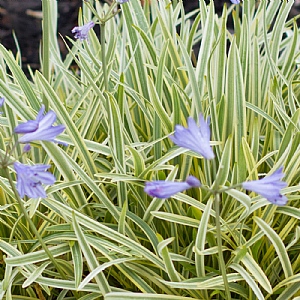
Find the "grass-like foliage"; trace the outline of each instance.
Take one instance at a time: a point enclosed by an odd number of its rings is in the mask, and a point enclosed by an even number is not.
[[[18,160],[25,164],[47,164],[57,180],[54,185],[46,189],[47,197],[43,199],[24,199],[25,214],[15,196],[15,191],[5,172],[0,170],[0,246],[1,252],[0,299],[103,299],[107,300],[132,299],[228,299],[228,292],[233,299],[291,299],[300,295],[299,218],[300,139],[299,32],[295,20],[286,21],[294,1],[264,1],[245,0],[239,5],[224,6],[222,16],[216,16],[213,0],[209,5],[200,0],[198,10],[186,15],[181,1],[145,1],[144,6],[137,0],[131,0],[119,6],[119,12],[94,0],[85,1],[79,15],[79,26],[92,21],[96,24],[88,33],[88,40],[75,40],[72,35],[64,38],[71,43],[67,57],[62,61],[58,48],[56,1],[43,0],[43,37],[41,51],[41,71],[32,72],[29,80],[24,74],[17,58],[0,44],[0,90],[5,102],[0,120],[0,150],[3,157],[9,143],[16,140],[13,130],[19,123],[34,120],[43,102],[46,110],[52,109],[57,115],[57,124],[64,124],[67,130],[58,138],[69,145],[65,146],[46,141],[34,142],[30,150]],[[206,118],[210,115],[211,143],[215,156],[213,163],[194,153],[175,146],[169,138],[177,124],[185,126],[188,117],[198,118],[200,113]],[[283,180],[289,185],[281,191],[288,199],[287,206],[276,206],[254,192],[225,187],[261,178],[278,170],[282,165],[285,176]],[[185,180],[189,174],[198,178],[204,188],[194,188],[167,199],[151,198],[144,191],[145,182],[155,180]],[[217,184],[225,190],[219,194],[220,212],[216,211],[214,195],[207,188]],[[218,236],[221,240],[225,274],[219,270]],[[19,143],[10,155],[17,158],[23,151]],[[234,30],[228,30],[227,22],[232,16]],[[217,237],[217,216],[221,228]]]

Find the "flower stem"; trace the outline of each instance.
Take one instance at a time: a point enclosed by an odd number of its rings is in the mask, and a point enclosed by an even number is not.
[[[34,234],[39,241],[43,249],[57,270],[63,279],[67,279],[67,277],[59,265],[46,245],[43,240],[35,226],[30,217],[25,207],[24,206],[13,181],[10,173],[7,167],[5,167],[4,170],[14,193],[18,203],[25,218],[28,222],[31,229]]]
[[[219,190],[218,192],[221,193],[225,192],[232,189],[240,188],[242,185],[242,183],[237,183],[239,184],[235,184],[231,186],[225,187]]]
[[[215,202],[216,222],[216,226],[217,242],[219,261],[219,265],[220,271],[222,275],[225,288],[226,300],[231,300],[231,295],[229,287],[229,285],[226,274],[226,268],[223,255],[222,248],[221,228],[220,221],[220,194],[216,192],[215,197]]]
[[[108,79],[107,72],[106,59],[106,55],[105,38],[105,22],[101,22],[100,27],[100,31],[101,47],[102,65],[102,69],[104,80],[104,85],[105,91],[108,91]]]

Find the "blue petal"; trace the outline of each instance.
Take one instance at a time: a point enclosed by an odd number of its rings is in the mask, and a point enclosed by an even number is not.
[[[35,120],[30,120],[26,122],[18,125],[18,126],[15,127],[14,132],[18,134],[24,134],[33,132],[37,130],[39,126],[39,123]]]

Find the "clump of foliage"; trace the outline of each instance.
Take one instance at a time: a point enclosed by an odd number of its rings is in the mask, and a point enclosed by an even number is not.
[[[299,132],[299,36],[296,21],[286,21],[294,1],[246,1],[238,5],[224,6],[222,16],[215,15],[213,0],[209,5],[200,0],[198,10],[186,15],[181,1],[145,1],[144,6],[138,0],[118,1],[121,11],[116,10],[117,2],[102,5],[97,1],[84,1],[79,16],[79,27],[90,24],[84,38],[66,37],[71,44],[67,58],[61,59],[56,35],[57,1],[43,0],[43,37],[41,51],[41,71],[31,72],[31,78],[26,78],[17,58],[0,44],[0,91],[5,100],[0,118],[0,155],[5,156],[7,145],[17,140],[13,132],[18,124],[35,119],[42,105],[54,111],[59,123],[67,127],[58,139],[69,146],[64,146],[48,141],[33,141],[25,156],[19,143],[9,155],[28,165],[45,164],[56,178],[56,183],[47,189],[47,198],[17,200],[14,188],[14,171],[7,166],[13,177],[9,182],[6,170],[0,170],[0,221],[2,265],[0,275],[0,299],[134,299],[229,299],[288,299],[299,296],[300,283],[299,240],[300,235],[299,186],[300,169]],[[200,114],[210,118],[211,142],[215,157],[213,163],[199,155],[175,146],[169,138],[178,124],[185,125],[188,117],[197,119]],[[285,207],[274,205],[260,195],[240,188],[225,189],[247,181],[254,181],[280,170],[282,165],[287,186],[281,190],[288,201]],[[202,187],[190,189],[166,199],[148,197],[144,190],[145,182],[156,180],[183,181],[190,175],[199,179]],[[217,195],[220,206],[215,206],[216,197],[209,189],[216,183],[225,190]],[[232,16],[234,23],[233,31],[227,28],[227,19]],[[220,248],[226,272],[220,271]],[[96,26],[100,26],[100,37],[94,32]],[[196,54],[192,51],[197,45],[200,49]]]

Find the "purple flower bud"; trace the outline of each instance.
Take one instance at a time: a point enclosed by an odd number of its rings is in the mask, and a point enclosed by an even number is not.
[[[116,2],[120,4],[122,4],[128,2],[130,0],[117,0]]]
[[[195,177],[190,175],[190,176],[187,177],[186,182],[187,183],[188,183],[190,187],[200,187],[201,184],[199,180]]]
[[[240,0],[229,0],[234,4],[239,4],[240,2]]]
[[[19,140],[20,143],[29,143],[36,140],[44,141],[57,142],[55,139],[57,135],[61,134],[65,129],[64,125],[53,126],[53,124],[56,120],[56,116],[55,112],[49,111],[45,116],[43,115],[45,108],[43,104],[35,120],[30,120],[26,122],[19,125],[14,129],[15,133],[24,134]]]
[[[201,113],[199,116],[200,129],[197,125],[193,118],[189,117],[188,120],[188,129],[180,125],[176,125],[174,135],[169,138],[178,146],[194,151],[198,153],[207,159],[214,159],[214,154],[210,146],[210,130],[209,126],[210,120],[208,117],[207,123],[204,119],[203,115]]]
[[[31,198],[40,198],[38,197],[46,198],[47,196],[42,184],[53,185],[56,179],[51,173],[46,171],[51,165],[46,165],[40,164],[31,166],[22,164],[18,162],[14,162],[14,168],[17,174],[17,190],[21,198],[22,198],[26,195]]]
[[[168,198],[179,192],[181,192],[187,189],[194,187],[199,187],[201,184],[199,180],[193,176],[189,176],[186,181],[182,182],[163,181],[159,180],[158,181],[146,182],[146,184],[144,190],[147,194],[153,197],[162,198]]]
[[[284,175],[284,173],[282,173],[283,167],[281,167],[272,174],[263,178],[259,180],[251,181],[247,182],[243,182],[242,185],[244,189],[253,191],[262,196],[272,203],[280,206],[285,205],[287,201],[287,197],[281,194],[280,191],[283,188],[287,186],[286,182],[281,181]]]
[[[90,21],[90,22],[82,26],[76,27],[73,28],[71,32],[73,33],[75,38],[81,40],[79,41],[88,40],[88,33],[90,29],[94,27],[95,23],[92,21]]]
[[[23,152],[25,153],[30,151],[31,147],[30,144],[26,144],[23,148]]]

